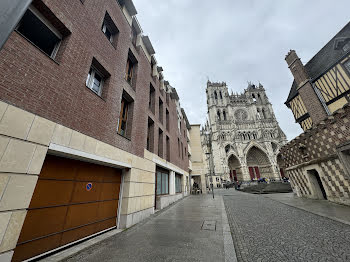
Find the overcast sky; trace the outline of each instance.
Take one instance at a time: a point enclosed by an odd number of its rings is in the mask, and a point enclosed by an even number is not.
[[[305,64],[349,21],[350,0],[322,0],[215,0],[133,0],[138,12],[137,16],[145,35],[149,36],[156,52],[156,58],[159,65],[163,67],[165,79],[169,81],[171,85],[177,89],[182,107],[184,108],[191,124],[204,124],[207,113],[205,91],[207,79],[211,81],[225,81],[234,92],[242,92],[247,86],[247,81],[258,82],[262,83],[272,104],[277,118],[282,129],[290,140],[302,132],[300,126],[295,123],[292,113],[284,104],[289,92],[293,78],[284,59],[289,49],[294,49]]]

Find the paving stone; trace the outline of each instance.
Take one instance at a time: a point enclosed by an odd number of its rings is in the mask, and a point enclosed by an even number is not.
[[[261,196],[238,192],[234,190],[229,190],[223,197],[236,251],[238,261],[262,261],[266,262],[295,261],[350,261],[350,226],[324,217],[277,202]]]

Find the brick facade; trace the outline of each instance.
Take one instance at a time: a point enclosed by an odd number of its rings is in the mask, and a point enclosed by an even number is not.
[[[154,149],[158,149],[158,127],[162,129],[164,133],[163,152],[166,152],[166,136],[170,137],[170,162],[188,171],[188,157],[184,155],[184,159],[178,157],[177,139],[179,139],[187,149],[187,138],[177,130],[177,121],[176,104],[174,99],[170,99],[169,104],[166,103],[165,91],[161,91],[161,83],[158,78],[151,76],[151,65],[144,51],[140,46],[136,48],[130,40],[131,28],[124,16],[121,8],[115,0],[93,1],[59,1],[34,1],[34,5],[40,10],[53,25],[59,24],[60,31],[64,37],[54,61],[17,32],[14,31],[0,52],[0,99],[6,102],[100,140],[124,150],[142,157],[146,148],[147,126],[147,119],[148,115],[155,121]],[[134,100],[131,138],[127,139],[117,133],[117,127],[123,90]],[[101,98],[86,87],[85,83],[93,58],[97,60],[110,75],[105,84]],[[170,127],[168,132],[163,124],[148,110],[149,88],[151,82],[155,89],[155,115],[158,116],[158,105],[159,97],[163,100],[165,120],[165,108],[169,111]],[[101,30],[102,22],[107,11],[119,31],[117,42],[115,46],[110,43]],[[136,82],[132,88],[124,78],[127,58],[130,51],[137,60],[137,67]],[[182,127],[186,127],[182,118]]]
[[[28,219],[31,200],[38,197],[46,199],[35,190],[40,186],[43,168],[48,155],[52,157],[60,156],[63,165],[67,159],[73,159],[82,164],[92,163],[98,166],[107,166],[118,170],[121,177],[121,185],[112,189],[119,192],[111,197],[118,198],[118,208],[110,206],[107,211],[116,215],[113,225],[119,228],[128,228],[154,213],[154,209],[160,209],[187,195],[189,191],[189,181],[188,136],[185,112],[180,106],[179,98],[175,89],[164,79],[160,69],[157,65],[153,48],[148,37],[141,34],[142,30],[138,28],[136,41],[131,40],[132,27],[139,25],[135,16],[136,11],[131,0],[45,1],[34,0],[30,9],[33,17],[54,28],[63,37],[55,57],[50,57],[21,34],[19,29],[12,33],[0,52],[0,229],[0,261],[16,261],[46,252],[62,244],[40,248],[30,248],[34,253],[22,254],[18,246],[36,242],[36,236],[31,235],[29,242],[23,243],[19,241],[22,228]],[[88,87],[86,81],[92,65],[104,78],[102,91],[97,94]],[[157,195],[156,173],[157,167],[162,167],[168,174],[168,195]],[[129,103],[125,131],[118,133],[122,98]],[[116,25],[117,32],[112,39],[108,39],[102,30],[104,21],[107,16],[108,22]],[[127,60],[132,58],[134,65],[131,84],[126,80]],[[153,140],[147,139],[149,118],[153,121]],[[46,227],[36,220],[32,227],[35,233]],[[83,226],[83,235],[77,234],[75,240],[93,234]],[[151,84],[154,88],[153,101],[149,104]],[[46,241],[48,234],[42,233],[38,241]],[[82,217],[92,219],[89,212],[83,212]],[[159,100],[163,104],[161,117],[159,111]],[[159,130],[163,132],[162,141],[158,139]],[[50,196],[55,200],[59,198],[58,193]],[[84,191],[83,183],[76,187]],[[67,169],[75,169],[75,165],[69,165]],[[51,222],[45,215],[42,219]],[[97,220],[91,220],[96,227]],[[31,29],[26,32],[32,33],[36,31]],[[149,140],[153,145],[148,148]]]

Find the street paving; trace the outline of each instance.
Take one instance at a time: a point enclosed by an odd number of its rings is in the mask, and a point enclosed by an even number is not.
[[[189,261],[193,262],[212,261],[224,262],[226,254],[224,249],[225,243],[223,231],[222,212],[225,208],[221,197],[217,197],[213,200],[211,195],[193,195],[182,200],[165,210],[160,211],[154,216],[121,233],[107,239],[97,244],[83,250],[67,259],[65,261],[73,262],[78,261],[93,262],[98,261],[102,262],[109,261],[148,261],[152,262],[161,261]],[[230,249],[233,248],[232,241]]]
[[[229,222],[236,251],[238,261],[266,261],[270,262],[277,261],[301,261],[305,262],[318,261],[350,261],[350,226],[342,223],[295,208],[267,198],[262,195],[257,195],[239,192],[232,189],[216,191],[223,196],[224,202]]]

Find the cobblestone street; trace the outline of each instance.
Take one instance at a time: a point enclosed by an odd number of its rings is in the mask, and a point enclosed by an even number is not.
[[[243,193],[232,190],[222,191],[216,191],[223,196],[228,219],[230,224],[238,261],[337,261],[350,261],[350,226],[274,201],[263,196]]]

